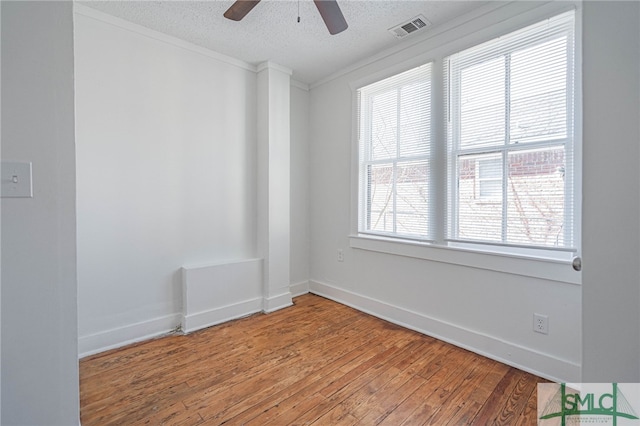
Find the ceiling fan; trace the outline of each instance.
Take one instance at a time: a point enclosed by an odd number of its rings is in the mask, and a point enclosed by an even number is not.
[[[337,34],[347,29],[348,25],[342,13],[336,0],[313,0],[331,35]],[[225,18],[236,21],[242,20],[261,0],[236,0],[224,14]]]

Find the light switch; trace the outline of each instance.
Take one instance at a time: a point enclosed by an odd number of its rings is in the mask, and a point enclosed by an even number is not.
[[[1,166],[1,196],[4,198],[29,198],[33,197],[32,186],[32,164],[29,162],[16,162],[2,161]]]

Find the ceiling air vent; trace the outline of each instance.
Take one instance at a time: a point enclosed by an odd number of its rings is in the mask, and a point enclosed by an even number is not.
[[[389,32],[397,38],[402,38],[412,33],[422,29],[426,28],[432,24],[422,15],[418,15],[418,16],[412,19],[408,22],[398,25],[388,30]]]

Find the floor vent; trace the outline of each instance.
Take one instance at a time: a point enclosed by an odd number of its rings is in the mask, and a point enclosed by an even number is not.
[[[408,35],[419,30],[429,27],[431,24],[424,16],[420,15],[412,19],[408,22],[398,25],[388,30],[389,32],[397,38],[403,38]]]

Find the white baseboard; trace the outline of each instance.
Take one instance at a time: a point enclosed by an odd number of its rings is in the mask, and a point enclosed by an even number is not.
[[[309,292],[319,295],[393,323],[452,344],[489,358],[556,382],[581,382],[581,366],[573,362],[555,357],[532,349],[446,322],[355,293],[326,284],[315,281],[310,281]]]
[[[267,297],[263,297],[263,308],[262,310],[266,313],[270,313],[293,305],[292,299],[292,295],[290,291],[287,291],[283,293],[275,296]]]
[[[292,296],[292,297],[296,297],[309,293],[309,281],[307,280],[308,281],[304,281],[296,283],[290,285],[290,292]]]
[[[184,333],[189,333],[204,328],[236,319],[262,311],[269,313],[292,305],[292,298],[309,292],[309,282],[305,281],[290,285],[290,291],[271,298],[255,298],[205,311],[186,315],[177,313],[158,318],[89,335],[79,337],[78,344],[80,358],[154,338],[170,333],[180,327]]]
[[[80,358],[142,341],[151,339],[174,331],[180,324],[181,316],[176,313],[142,322],[112,329],[97,333],[79,337],[78,342],[79,359]]]
[[[252,299],[205,311],[182,316],[182,331],[188,333],[211,326],[219,324],[249,315],[262,311],[262,298]]]

